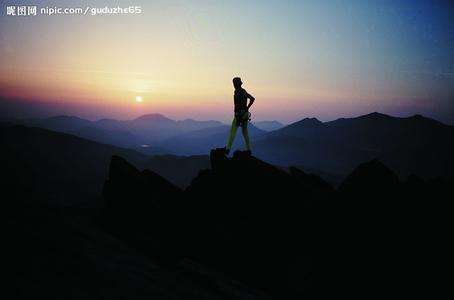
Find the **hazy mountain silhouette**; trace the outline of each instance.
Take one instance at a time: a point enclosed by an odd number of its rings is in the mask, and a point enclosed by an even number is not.
[[[136,126],[141,127],[142,122],[146,124],[144,125],[149,125],[150,123],[156,125],[168,126],[171,124],[175,124],[175,121],[172,120],[168,118],[161,114],[155,113],[151,113],[153,114],[149,114],[143,115],[134,119],[130,121],[128,121]]]
[[[267,131],[273,131],[281,128],[285,126],[285,125],[277,121],[260,121],[256,122],[253,122],[253,125],[262,130]]]
[[[399,176],[406,176],[410,174],[417,174],[424,177],[453,177],[454,149],[454,127],[418,115],[406,118],[397,118],[378,113],[373,113],[355,118],[343,118],[329,122],[322,122],[314,118],[307,118],[271,132],[267,132],[251,125],[250,132],[253,142],[253,150],[256,156],[278,165],[285,166],[296,165],[309,170],[317,170],[317,174],[329,174],[333,178],[345,177],[357,165],[365,161],[377,158],[396,170]],[[47,119],[23,120],[24,123],[73,134],[99,142],[133,149],[148,155],[164,154],[185,155],[205,155],[210,149],[224,146],[229,132],[228,126],[216,121],[197,121],[189,119],[178,121],[172,120],[160,114],[148,114],[132,120],[123,121],[104,119],[93,122],[75,117],[60,116]],[[234,148],[243,148],[243,140],[238,137]]]
[[[74,116],[57,116],[44,119],[27,119],[22,121],[28,125],[31,125],[48,129],[67,133],[72,132],[91,125],[92,123],[91,121]]]
[[[104,128],[120,129],[120,128],[132,130],[134,129],[143,130],[153,130],[157,129],[162,130],[167,130],[174,131],[179,133],[197,130],[205,128],[215,127],[223,125],[220,121],[199,121],[191,119],[180,120],[176,121],[168,118],[163,115],[159,114],[147,114],[132,120],[123,121],[119,121],[112,119],[102,119],[97,121],[98,126],[102,126]]]
[[[72,116],[60,116],[43,119],[34,119],[14,120],[18,123],[30,126],[35,126],[66,133],[69,133],[99,142],[106,143],[121,147],[133,148],[145,153],[150,154],[162,153],[166,151],[157,145],[158,142],[187,132],[199,130],[206,128],[223,126],[223,123],[216,121],[199,121],[188,119],[177,121],[168,118],[160,114],[147,114],[132,120],[101,119],[97,121],[91,121]],[[148,146],[147,149],[141,148],[142,144]]]
[[[218,147],[222,147],[226,145],[227,140],[230,130],[230,126],[224,125],[222,126],[214,127],[193,131],[170,138],[163,141],[158,144],[162,147],[169,150],[171,154],[182,155],[199,155],[208,153],[212,149]],[[262,136],[267,133],[251,124],[248,127],[250,138]],[[235,140],[233,147],[233,149],[244,148],[244,141],[240,135]]]
[[[186,120],[177,121],[177,122],[182,129],[187,132],[192,131],[201,130],[207,128],[212,128],[221,126],[225,125],[221,122],[212,120],[206,121],[198,121],[191,119],[184,119]]]
[[[304,119],[256,139],[254,143],[257,156],[277,164],[284,165],[296,164],[336,174],[348,174],[355,166],[364,161],[378,158],[397,171],[399,175],[405,176],[412,173],[430,177],[452,177],[454,173],[454,127],[420,116],[416,116],[405,118],[399,118],[377,113],[373,113],[356,118],[342,119],[323,123],[316,119]]]
[[[117,130],[111,129],[104,129],[96,127],[90,126],[85,126],[72,131],[67,132],[80,137],[95,141],[102,143],[107,144],[128,148],[139,148],[138,145],[141,145],[142,140],[128,131],[121,129]]]

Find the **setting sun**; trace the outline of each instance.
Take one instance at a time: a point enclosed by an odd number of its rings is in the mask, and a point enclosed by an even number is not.
[[[144,99],[140,96],[136,96],[135,98],[136,102],[142,102],[143,100]]]

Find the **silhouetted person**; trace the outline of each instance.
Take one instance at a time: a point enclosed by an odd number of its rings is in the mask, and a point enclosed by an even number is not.
[[[230,133],[227,144],[226,149],[226,155],[230,152],[238,127],[241,127],[247,151],[251,154],[251,149],[249,137],[248,132],[248,124],[250,117],[249,109],[255,101],[255,98],[242,88],[242,82],[240,77],[234,77],[233,80],[233,85],[235,89],[234,94],[234,116],[231,127]],[[248,104],[248,99],[250,100]]]

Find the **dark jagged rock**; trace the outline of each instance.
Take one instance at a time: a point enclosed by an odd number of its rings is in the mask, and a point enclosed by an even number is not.
[[[230,159],[225,154],[224,149],[213,149],[210,156],[211,169],[202,170],[183,193],[160,177],[148,171],[140,172],[120,157],[113,157],[108,180],[104,192],[108,213],[111,221],[109,227],[113,232],[130,241],[153,257],[160,256],[165,252],[174,252],[174,257],[188,257],[216,269],[253,287],[261,289],[276,296],[298,296],[311,294],[312,268],[314,252],[311,222],[312,218],[309,204],[315,200],[322,201],[332,195],[335,190],[318,177],[295,171],[288,173],[258,159],[246,152],[236,151]],[[143,228],[157,227],[166,234]],[[168,202],[172,205],[161,207]],[[160,247],[150,247],[151,243]],[[152,221],[157,218],[159,224]],[[129,235],[136,235],[135,240]]]
[[[102,224],[109,232],[116,235],[137,247],[146,249],[148,251],[154,251],[156,256],[161,257],[173,256],[175,245],[174,240],[175,236],[182,237],[181,231],[178,227],[180,213],[176,208],[180,206],[182,191],[164,178],[149,170],[140,171],[119,156],[113,156],[110,164],[109,177],[105,183],[103,193],[106,208],[102,214]]]
[[[325,194],[332,194],[336,191],[331,185],[318,176],[313,174],[309,174],[300,169],[294,167],[290,167],[289,170],[292,176],[296,178],[300,184],[306,188],[318,193]]]
[[[228,159],[226,155],[226,149],[224,148],[215,148],[217,149],[212,149],[210,152],[210,160],[211,168],[214,170],[223,169],[227,167],[228,163]]]
[[[126,205],[139,209],[149,209],[153,207],[157,207],[169,198],[173,198],[179,196],[181,190],[159,175],[149,170],[140,171],[122,158],[117,156],[113,156],[110,164],[109,173],[109,177],[104,187],[104,196],[109,200],[106,204],[108,208],[115,208],[120,203],[121,208],[124,209]],[[125,203],[124,199],[130,199]],[[136,202],[131,203],[131,200]]]
[[[449,184],[440,182],[434,186],[433,180],[427,181],[413,175],[405,182],[401,182],[395,173],[378,160],[372,160],[357,167],[340,186],[337,201],[333,203],[329,216],[329,223],[333,226],[328,235],[329,247],[336,250],[325,255],[327,265],[324,274],[331,278],[325,281],[342,293],[352,293],[363,294],[373,290],[378,294],[386,295],[392,290],[408,291],[418,285],[420,294],[430,295],[434,293],[432,288],[426,288],[431,280],[424,277],[429,273],[439,278],[439,273],[427,262],[434,259],[441,263],[446,261],[447,255],[443,240],[447,234],[448,225],[443,221],[448,218],[439,208],[443,206],[446,209],[452,205],[442,200]],[[381,287],[376,283],[386,281],[385,287]]]
[[[366,196],[368,195],[374,197],[381,196],[386,193],[395,191],[399,184],[399,180],[396,174],[378,160],[374,158],[374,160],[359,165],[342,183],[339,188],[341,193]]]
[[[217,267],[250,284],[265,290],[278,297],[293,297],[311,294],[312,268],[314,256],[314,249],[312,231],[312,214],[307,203],[314,201],[323,201],[334,193],[334,189],[314,175],[303,176],[298,172],[288,173],[260,160],[246,152],[236,151],[231,159],[227,158],[222,149],[216,149],[211,152],[212,169],[200,173],[186,190],[187,195],[200,214],[196,221],[196,232],[202,233],[199,242],[200,248],[196,253],[197,258]]]
[[[181,190],[159,175],[149,170],[140,171],[126,161],[122,158],[117,156],[113,156],[110,164],[109,177],[104,186],[103,195],[107,209],[111,215],[118,215],[123,220],[130,218],[129,222],[151,221],[150,216],[158,217],[162,210],[170,207],[174,205],[174,201],[181,195]]]

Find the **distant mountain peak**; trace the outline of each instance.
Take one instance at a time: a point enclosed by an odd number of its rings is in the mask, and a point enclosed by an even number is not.
[[[416,114],[407,118],[410,119],[423,121],[427,121],[439,123],[442,123],[438,121],[424,116],[420,114]]]
[[[429,118],[419,114],[416,114],[412,116],[407,118],[407,119],[423,124],[430,124],[434,126],[450,126],[431,118]]]
[[[153,113],[149,114],[143,115],[133,120],[134,121],[170,121],[172,120],[163,115],[158,113]]]
[[[267,120],[263,121],[257,121],[252,123],[258,128],[267,131],[272,131],[280,129],[280,128],[284,127],[284,124],[280,123],[279,121],[273,120]]]
[[[408,121],[412,121],[417,123],[421,123],[443,125],[445,126],[445,124],[433,119],[426,117],[422,115],[418,114],[408,117],[397,117],[377,112],[373,112],[368,114],[350,118],[341,118],[325,123],[328,125],[352,123],[359,121],[403,121],[407,120]]]
[[[118,122],[118,120],[110,118],[104,118],[97,120],[97,122]]]
[[[376,112],[372,112],[372,113],[361,116],[361,117],[366,118],[393,118],[393,117],[382,113]]]
[[[310,118],[305,118],[300,121],[312,122],[321,123],[322,123],[321,121],[314,117]]]
[[[85,121],[86,120],[79,117],[70,115],[57,115],[59,116],[49,117],[48,120],[81,120]]]
[[[387,120],[398,119],[395,117],[391,116],[381,113],[377,112],[373,112],[368,114],[355,117],[345,118],[339,118],[335,120],[325,123],[328,125],[332,125],[347,124],[354,123],[360,121],[365,121],[367,122],[372,121],[383,120]]]
[[[338,189],[342,192],[359,192],[364,194],[373,193],[379,193],[380,191],[393,189],[399,182],[398,176],[389,168],[379,160],[375,158],[367,162],[361,164],[350,173]]]
[[[201,120],[201,121],[190,118],[185,118],[187,119],[180,120],[176,122],[185,123],[210,123],[223,124],[219,121],[213,120]]]
[[[318,118],[312,117],[314,118],[305,118],[299,121],[298,124],[308,126],[316,126],[321,125],[324,123],[317,119]]]
[[[257,121],[253,123],[259,124],[264,123],[275,124],[284,125],[280,122],[275,120],[267,120],[263,121]]]
[[[414,121],[419,123],[423,123],[441,125],[446,125],[438,121],[424,116],[420,114],[416,114],[412,116],[408,117],[396,117],[376,112],[374,112],[372,113],[355,118],[356,119],[364,119],[385,120],[409,120]]]

